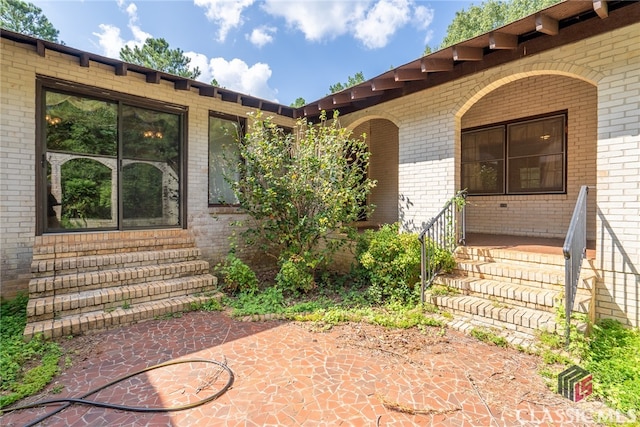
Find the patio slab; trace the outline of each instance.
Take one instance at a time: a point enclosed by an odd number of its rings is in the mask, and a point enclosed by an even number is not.
[[[79,396],[116,378],[153,365],[173,360],[206,359],[226,362],[235,375],[234,385],[216,400],[192,409],[166,413],[141,413],[79,405],[71,406],[39,424],[49,426],[338,426],[397,426],[440,425],[445,426],[592,425],[593,404],[570,402],[549,390],[537,374],[539,361],[537,357],[483,343],[454,330],[440,328],[393,330],[362,324],[352,324],[335,327],[327,331],[315,331],[312,324],[280,321],[246,322],[235,320],[222,313],[192,312],[178,318],[151,321],[94,335],[70,339],[62,343],[73,354],[72,363],[44,393],[19,403],[66,396]],[[175,406],[197,401],[214,393],[226,383],[228,376],[216,365],[194,362],[187,364],[175,365],[141,374],[91,396],[92,400],[137,406]],[[22,426],[56,408],[50,406],[5,414],[0,419],[2,426]],[[55,386],[64,386],[60,394],[50,394]]]

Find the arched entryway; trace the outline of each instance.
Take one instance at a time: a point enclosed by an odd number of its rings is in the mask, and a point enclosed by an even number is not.
[[[456,164],[458,188],[467,188],[470,192],[467,214],[467,232],[475,233],[552,238],[564,238],[581,185],[590,185],[587,234],[589,240],[596,239],[596,206],[595,188],[597,181],[597,86],[583,79],[565,75],[540,72],[521,74],[502,79],[498,86],[493,82],[467,101],[459,111],[459,128]]]
[[[398,222],[398,174],[399,154],[398,147],[399,141],[398,128],[391,120],[376,118],[359,123],[353,130],[353,137],[359,137],[364,133],[371,154],[368,172],[368,177],[377,181],[377,186],[370,192],[368,204],[376,205],[373,213],[360,224],[364,226],[376,226]]]

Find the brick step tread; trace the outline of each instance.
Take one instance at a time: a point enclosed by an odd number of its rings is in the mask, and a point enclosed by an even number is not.
[[[111,310],[124,305],[134,305],[178,296],[215,290],[217,283],[217,278],[209,274],[185,277],[148,283],[101,289],[88,290],[80,292],[37,298],[30,298],[27,307],[27,317],[29,321],[37,321],[100,310]]]
[[[144,250],[185,248],[196,246],[194,238],[188,231],[181,230],[147,230],[123,232],[85,233],[69,233],[38,236],[34,245],[33,252],[34,259],[48,259],[52,258],[113,253],[114,251],[125,252]]]
[[[564,283],[565,279],[565,274],[564,269],[549,269],[543,266],[539,267],[534,264],[522,265],[517,265],[506,263],[471,260],[457,260],[456,266],[453,272],[469,276],[488,279],[504,280],[512,283],[525,284],[540,287],[558,286]],[[582,269],[577,287],[587,289],[592,289],[595,284],[596,274],[591,270]]]
[[[456,256],[462,258],[484,260],[495,260],[512,262],[517,263],[527,263],[546,264],[544,265],[564,267],[564,257],[560,254],[551,254],[535,252],[519,251],[500,248],[488,248],[468,246],[459,246],[455,252]]]
[[[31,270],[34,277],[41,277],[49,275],[54,272],[56,275],[77,272],[95,271],[113,268],[130,267],[148,265],[153,265],[172,262],[188,261],[198,259],[201,254],[201,249],[194,247],[170,249],[130,252],[120,252],[97,255],[82,255],[75,257],[60,257],[53,259],[34,260],[31,266]]]
[[[462,260],[488,261],[508,263],[518,265],[530,265],[532,264],[542,266],[546,268],[564,270],[565,260],[563,255],[521,251],[516,251],[507,249],[485,248],[478,248],[461,246],[456,249],[455,254],[456,258]],[[583,259],[583,269],[589,269],[591,260]]]
[[[464,295],[477,296],[497,302],[520,306],[533,309],[554,312],[563,303],[562,298],[564,291],[563,287],[557,286],[553,289],[541,288],[467,276],[461,276],[450,274],[446,274],[437,277],[433,283],[442,285],[459,291]],[[579,289],[576,296],[574,311],[588,313],[592,298],[591,291]]]
[[[433,296],[432,301],[436,306],[450,310],[457,314],[464,314],[480,322],[490,325],[501,327],[512,330],[531,334],[538,330],[555,331],[557,327],[554,314],[544,311],[535,310],[522,307],[514,307],[497,304],[482,298],[471,296]]]
[[[172,279],[189,275],[209,274],[209,262],[202,260],[191,260],[165,264],[109,269],[89,272],[51,276],[31,279],[29,283],[29,296],[34,298],[99,289],[146,283],[147,282]]]
[[[120,307],[108,312],[102,310],[84,313],[78,315],[66,316],[61,318],[27,323],[24,333],[25,339],[30,339],[36,334],[41,333],[47,338],[54,338],[93,333],[150,320],[157,319],[172,313],[194,310],[194,305],[203,304],[209,301],[213,298],[220,299],[222,294],[217,294],[213,296],[197,295],[189,295],[138,304],[126,309]]]

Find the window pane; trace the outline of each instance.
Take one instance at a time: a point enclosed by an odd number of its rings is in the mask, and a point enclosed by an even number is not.
[[[49,171],[47,185],[47,228],[50,232],[56,229],[112,228],[117,226],[117,212],[113,197],[115,192],[116,160],[107,158],[93,158],[84,156],[54,153],[47,153],[48,167]]]
[[[123,227],[166,226],[175,226],[180,224],[180,159],[181,121],[179,115],[124,105],[122,109],[123,125],[122,197],[123,217]]]
[[[117,156],[117,105],[115,104],[83,97],[68,95],[47,91],[45,97],[45,111],[46,147],[48,151],[60,151],[96,155]]]
[[[512,193],[558,192],[564,191],[563,182],[564,175],[563,160],[563,155],[556,155],[536,156],[512,159],[509,160],[509,168],[508,191]]]
[[[537,155],[562,153],[564,145],[564,116],[558,116],[550,118],[509,125],[508,130],[509,136],[508,153],[509,157],[515,157]]]
[[[215,205],[224,204],[237,204],[238,202],[228,180],[237,181],[238,175],[236,166],[240,160],[238,142],[240,139],[240,124],[238,120],[232,120],[211,116],[209,120],[209,204]]]
[[[503,185],[503,177],[504,161],[495,161],[493,162],[478,162],[462,164],[462,187],[468,190],[469,194],[500,194],[504,192]]]
[[[501,126],[462,133],[462,171],[461,175],[462,187],[467,189],[470,194],[500,194],[504,192],[503,180],[504,172],[504,127]]]

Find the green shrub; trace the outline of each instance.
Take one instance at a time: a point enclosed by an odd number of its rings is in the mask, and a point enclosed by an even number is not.
[[[224,290],[234,293],[237,292],[253,292],[257,290],[258,284],[258,280],[254,271],[245,263],[231,252],[227,256],[224,262],[216,267],[216,270],[221,274],[224,284]]]
[[[356,246],[356,256],[359,265],[357,269],[362,279],[370,282],[369,295],[372,301],[379,303],[389,299],[405,302],[416,302],[419,296],[417,285],[420,279],[421,247],[417,234],[411,233],[400,233],[398,224],[385,225],[378,230],[368,230],[361,234]],[[429,242],[427,249],[433,253],[432,259],[438,269],[451,270],[455,264],[453,255]]]
[[[283,290],[296,295],[299,291],[308,292],[316,286],[313,274],[315,263],[309,253],[304,257],[293,255],[283,261],[279,271],[275,279],[278,286]]]

